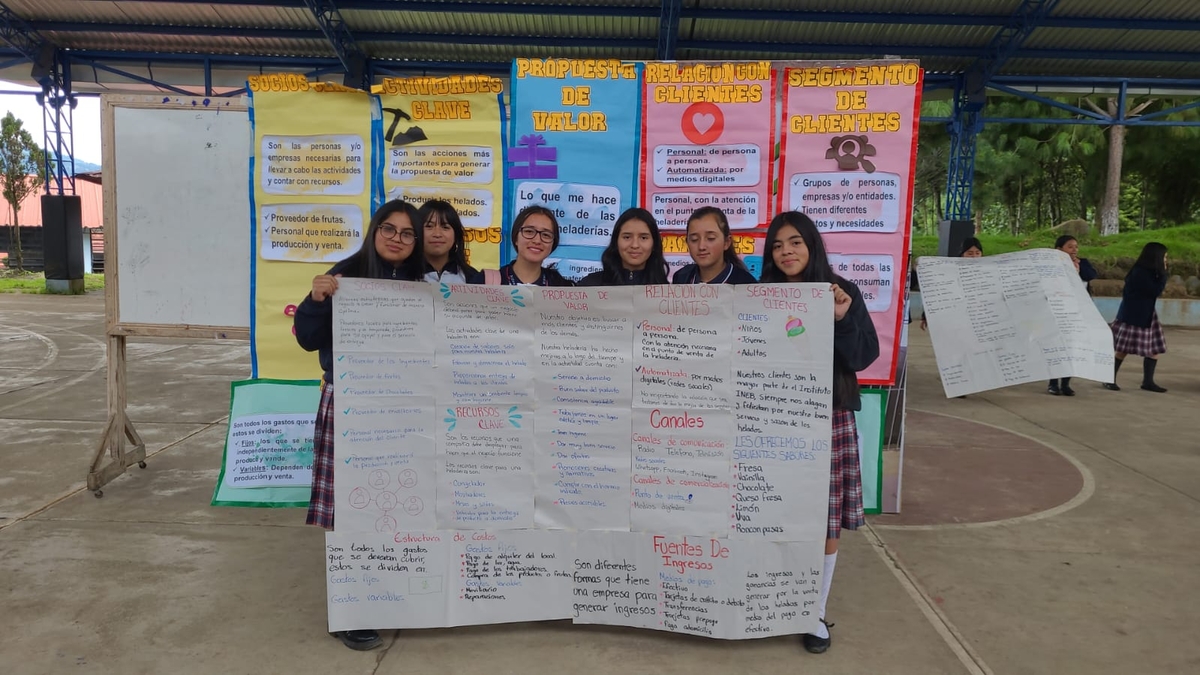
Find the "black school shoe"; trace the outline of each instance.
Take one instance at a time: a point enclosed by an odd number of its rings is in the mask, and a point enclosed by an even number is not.
[[[1061,394],[1068,397],[1075,396],[1076,392],[1068,385],[1061,386]]]
[[[347,647],[353,650],[360,651],[367,651],[373,649],[382,645],[382,641],[377,630],[352,630],[348,631],[340,631],[333,634],[336,637]]]
[[[1059,396],[1063,393],[1060,389],[1057,383],[1052,383],[1048,386],[1047,393],[1054,396]]]
[[[813,634],[805,634],[802,636],[803,646],[808,653],[819,654],[824,653],[830,647],[832,640],[832,633],[829,638],[821,638]],[[832,628],[835,624],[825,622],[822,618],[821,623],[825,625],[827,629]]]

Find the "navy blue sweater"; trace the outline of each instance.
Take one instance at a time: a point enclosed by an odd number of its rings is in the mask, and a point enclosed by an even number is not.
[[[736,285],[755,284],[759,282],[748,270],[727,262],[725,269],[709,283],[727,284]],[[672,278],[672,284],[691,284],[700,283],[699,278],[700,273],[698,264],[692,263],[679,269]]]
[[[1155,310],[1155,303],[1165,288],[1168,276],[1140,266],[1134,266],[1126,277],[1121,301],[1116,320],[1129,325],[1145,328],[1150,327]]]

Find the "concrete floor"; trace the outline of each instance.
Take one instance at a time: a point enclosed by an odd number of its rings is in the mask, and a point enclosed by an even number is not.
[[[1172,392],[1160,396],[1137,390],[1141,364],[1131,359],[1120,380],[1130,386],[1117,394],[1080,380],[1076,398],[1049,398],[1038,384],[952,400],[942,397],[927,337],[916,330],[910,352],[909,403],[928,447],[910,446],[913,525],[903,515],[870,518],[871,527],[844,538],[829,611],[836,642],[825,656],[806,655],[793,637],[730,644],[646,631],[574,626],[564,622],[405,632],[382,649],[356,654],[326,635],[321,531],[303,526],[303,511],[209,507],[221,455],[230,381],[249,374],[245,343],[145,341],[130,344],[130,415],[148,444],[149,467],[120,477],[96,500],[82,485],[104,418],[103,298],[0,295],[0,663],[0,673],[221,673],[538,674],[864,673],[929,675],[939,673],[1200,673],[1200,642],[1194,637],[1200,586],[1200,441],[1196,435],[1200,396],[1200,332],[1170,331],[1158,380]],[[1010,453],[1017,478],[979,491],[930,489],[953,481],[957,463],[938,461],[938,448],[955,447],[955,436]],[[1006,485],[1027,483],[1061,493],[1063,459],[1077,470],[1063,504],[997,522],[961,523],[955,514],[988,510],[968,500],[1004,499]],[[973,465],[962,468],[960,482],[987,481]],[[1060,458],[1052,471],[1032,459],[1052,451]],[[1041,454],[1017,448],[1013,434],[1043,447]]]

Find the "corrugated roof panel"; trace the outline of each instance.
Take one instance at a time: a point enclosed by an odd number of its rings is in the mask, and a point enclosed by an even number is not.
[[[5,0],[11,9],[27,21],[67,21],[83,23],[138,23],[160,25],[230,26],[287,28],[296,27],[316,27],[316,21],[306,8],[227,5],[126,1],[116,2],[45,0]]]
[[[907,13],[940,13],[947,14],[1004,15],[1011,14],[1017,5],[1019,0],[972,0],[968,2],[961,0],[908,0],[902,3],[895,0],[840,0],[836,3],[800,3],[795,0],[719,0],[715,2],[703,2],[703,8],[740,9],[792,10],[825,10],[841,12],[896,12],[899,5]],[[819,7],[800,7],[801,4],[823,5]]]
[[[1060,0],[1051,15],[1056,16],[1079,16],[1109,18],[1167,19],[1200,19],[1200,4],[1192,0],[1144,0],[1137,2],[1126,0]]]
[[[804,23],[763,21],[697,20],[694,32],[680,39],[694,40],[733,41],[783,43],[816,43],[878,45],[931,45],[981,47],[987,44],[996,30],[989,27],[878,24]]]
[[[421,33],[444,33],[476,35],[606,37],[657,37],[658,23],[657,18],[615,17],[587,17],[550,14],[541,15],[442,13],[394,11],[344,10],[343,16],[352,31],[412,32]]]
[[[653,50],[632,50],[616,48],[573,47],[511,46],[483,45],[460,45],[429,43],[395,42],[367,42],[362,45],[379,59],[404,59],[424,61],[505,62],[521,57],[538,58],[560,57],[565,58],[617,58],[654,59]]]
[[[1027,75],[1032,74],[1045,75],[1124,77],[1200,78],[1200,63],[1162,62],[1145,61],[1133,62],[1121,62],[1109,60],[1076,60],[1070,61],[1055,59],[1013,59],[1005,64],[1001,74],[1010,75]]]
[[[1043,28],[1033,31],[1022,47],[1031,48],[1097,50],[1170,51],[1195,52],[1200,61],[1200,34],[1190,31],[1166,31],[1087,29]]]
[[[324,39],[281,40],[232,36],[224,37],[148,35],[133,35],[120,33],[65,32],[47,34],[48,38],[69,49],[100,51],[123,51],[200,54],[241,54],[255,56],[294,56],[329,57],[333,55],[332,47]]]

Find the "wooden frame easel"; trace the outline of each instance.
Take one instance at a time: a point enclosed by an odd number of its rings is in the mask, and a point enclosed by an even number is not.
[[[97,497],[103,497],[103,487],[135,464],[144,469],[146,457],[145,444],[127,414],[127,339],[131,337],[235,339],[250,340],[249,327],[151,324],[123,322],[120,315],[119,275],[119,247],[117,226],[115,108],[185,110],[214,100],[225,102],[229,100],[200,97],[173,97],[130,95],[101,95],[103,211],[106,345],[107,355],[107,422],[87,475],[87,487]],[[222,105],[221,110],[244,112],[249,109],[245,103]]]

